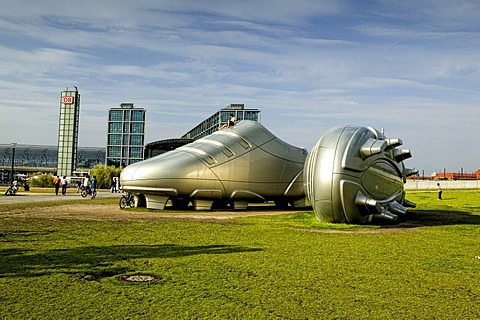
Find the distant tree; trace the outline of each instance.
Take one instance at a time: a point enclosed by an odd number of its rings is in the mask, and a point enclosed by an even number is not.
[[[109,189],[111,186],[113,179],[113,177],[119,177],[122,170],[122,168],[118,168],[114,166],[108,166],[100,164],[100,165],[95,166],[90,173],[90,177],[96,176],[97,181],[99,190],[100,189]]]
[[[53,187],[53,176],[52,174],[42,173],[37,173],[33,178],[29,179],[29,185],[35,187]]]

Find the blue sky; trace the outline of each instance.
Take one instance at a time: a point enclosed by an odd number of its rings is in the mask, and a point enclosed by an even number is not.
[[[104,146],[106,142],[106,122],[108,109],[127,101],[147,109],[147,142],[178,137],[219,109],[231,103],[243,103],[248,107],[262,109],[262,124],[287,143],[311,149],[323,133],[333,126],[356,125],[383,128],[389,138],[401,138],[414,156],[405,163],[427,174],[439,170],[472,172],[480,168],[480,2],[440,0],[330,1],[271,1],[204,1],[46,0],[1,0],[0,10],[0,143],[9,143],[57,145],[60,92],[67,87],[78,86],[81,95],[80,146]]]

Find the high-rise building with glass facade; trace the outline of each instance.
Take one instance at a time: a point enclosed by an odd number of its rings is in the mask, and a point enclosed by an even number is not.
[[[75,90],[71,90],[67,89],[61,92],[60,103],[59,129],[58,134],[58,154],[57,175],[62,176],[68,176],[72,175],[72,172],[76,170],[79,123],[80,109],[80,95],[77,88],[75,86]]]
[[[138,108],[134,107],[133,103],[123,103],[118,107],[109,109],[108,118],[107,148],[106,151],[106,164],[118,167],[124,167],[144,159],[143,155],[143,151],[145,139],[145,116],[146,110],[142,108]]]
[[[256,109],[245,108],[244,104],[230,104],[230,105],[220,110],[202,122],[182,136],[181,138],[195,139],[195,140],[211,134],[219,129],[223,124],[227,123],[230,118],[230,114],[232,114],[236,117],[237,121],[250,120],[260,122],[260,110]]]

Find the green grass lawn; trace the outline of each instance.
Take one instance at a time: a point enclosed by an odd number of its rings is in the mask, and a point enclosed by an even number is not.
[[[0,209],[0,318],[5,319],[300,319],[476,319],[480,317],[480,194],[478,190],[461,191],[444,190],[444,200],[438,201],[434,192],[408,192],[408,199],[417,203],[417,208],[409,213],[408,219],[397,226],[368,226],[325,224],[316,221],[312,212],[279,216],[264,216],[225,220],[164,219],[144,222],[110,221],[80,221],[74,220],[6,217],[7,205]],[[127,283],[118,280],[119,275],[152,274],[161,277],[159,281],[146,283]],[[102,202],[107,206],[116,206],[118,199],[109,199]],[[139,209],[126,209],[124,214],[133,215]]]

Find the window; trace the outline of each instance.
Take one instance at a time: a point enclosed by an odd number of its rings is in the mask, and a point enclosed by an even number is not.
[[[143,133],[144,131],[144,124],[142,123],[132,123],[132,128],[131,132],[134,133]]]
[[[120,160],[118,159],[108,159],[107,161],[107,165],[120,166]]]
[[[121,147],[115,146],[109,146],[107,150],[108,157],[117,157],[117,158],[121,156]]]
[[[258,112],[254,111],[246,111],[245,114],[245,120],[249,120],[258,121]]]
[[[112,121],[122,121],[122,110],[111,110],[109,120]]]
[[[144,111],[142,110],[133,110],[132,113],[132,121],[144,121]]]
[[[121,137],[123,137],[119,134],[110,134],[112,135],[108,135],[108,144],[111,145],[121,145]]]
[[[142,148],[138,147],[132,147],[130,151],[130,158],[142,158]]]
[[[221,111],[220,120],[221,123],[225,123],[228,122],[228,121],[230,117],[230,113],[233,113],[229,111]]]
[[[143,146],[143,136],[141,135],[132,135],[131,138],[130,144],[133,145],[139,146]]]
[[[111,133],[122,133],[122,123],[118,122],[111,122],[113,123],[109,123],[109,128],[108,132]]]

